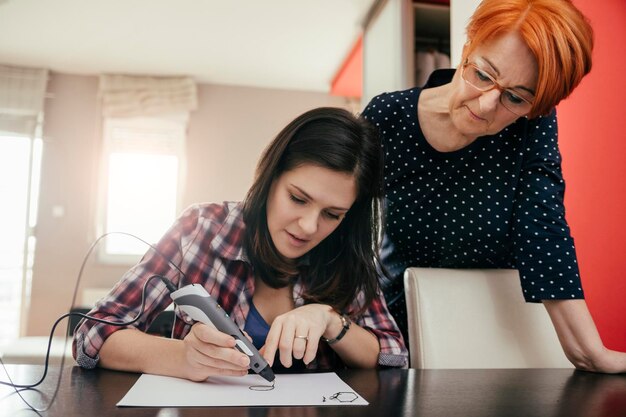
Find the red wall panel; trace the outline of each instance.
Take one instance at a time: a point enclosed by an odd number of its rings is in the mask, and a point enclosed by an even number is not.
[[[360,35],[331,83],[331,95],[355,98],[361,98],[362,94],[363,74],[363,36]]]
[[[587,301],[604,343],[610,348],[626,351],[626,101],[626,48],[626,2],[622,0],[574,0],[575,4],[590,18],[595,34],[594,61],[592,71],[570,97],[558,106],[559,124],[559,142],[563,158],[563,169],[567,187],[565,198],[567,216],[576,244],[580,269]]]

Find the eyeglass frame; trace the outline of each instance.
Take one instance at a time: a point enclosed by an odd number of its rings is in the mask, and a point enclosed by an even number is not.
[[[506,88],[501,85],[497,82],[493,76],[483,69],[479,67],[474,63],[466,59],[465,63],[462,66],[461,73],[461,77],[463,81],[472,87],[481,92],[487,92],[496,89],[500,92],[499,101],[502,106],[512,113],[518,116],[523,116],[527,114],[532,109],[533,103],[520,95],[510,88]],[[467,66],[470,66],[477,70],[488,78],[492,82],[492,86],[485,89],[482,89],[477,86],[473,84],[465,78],[465,70]],[[510,109],[502,100],[502,92],[507,92],[517,97],[531,106],[528,112],[520,114]]]

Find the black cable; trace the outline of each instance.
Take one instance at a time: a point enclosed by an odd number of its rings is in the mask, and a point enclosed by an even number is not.
[[[169,292],[173,292],[178,288],[166,277],[159,275],[152,275],[144,284],[142,291],[141,305],[139,313],[130,321],[121,323],[90,316],[86,314],[75,312],[70,312],[63,315],[56,320],[52,327],[49,338],[44,365],[44,371],[42,377],[36,382],[32,384],[17,384],[13,383],[12,379],[1,357],[0,362],[10,382],[0,381],[0,385],[11,386],[28,407],[36,413],[42,412],[47,410],[55,400],[59,387],[62,375],[63,366],[65,361],[65,353],[70,329],[69,322],[65,338],[63,353],[61,357],[61,367],[54,393],[48,405],[42,409],[35,408],[23,397],[20,391],[31,389],[41,384],[47,375],[49,362],[49,358],[53,336],[57,326],[64,319],[73,316],[78,316],[84,319],[91,320],[101,323],[122,327],[128,326],[136,322],[142,315],[144,311],[146,291],[148,285],[153,279],[158,278],[165,284]],[[74,306],[80,282],[86,263],[90,255],[99,242],[105,237],[112,234],[120,234],[132,237],[144,243],[152,249],[172,266],[184,277],[185,275],[182,270],[162,253],[153,245],[134,235],[126,232],[109,232],[98,237],[92,244],[83,259],[77,278],[71,303],[70,310],[74,309]]]
[[[88,250],[81,264],[73,294],[70,309],[74,308],[75,303],[79,286],[87,260],[100,241],[104,238],[110,235],[125,235],[136,239],[140,241],[149,247],[153,250],[165,260],[185,278],[185,275],[180,268],[161,252],[153,245],[137,236],[127,232],[108,232],[98,237],[92,244]]]
[[[157,275],[152,275],[145,283],[142,290],[142,296],[140,310],[136,317],[127,322],[115,322],[90,316],[86,314],[76,312],[72,312],[64,314],[57,319],[53,325],[50,333],[44,365],[44,372],[40,380],[32,384],[18,384],[8,383],[4,381],[0,381],[0,385],[5,385],[12,386],[15,388],[33,388],[41,384],[47,375],[48,365],[52,339],[57,326],[62,320],[71,316],[78,316],[82,318],[106,324],[122,327],[128,326],[136,322],[142,316],[145,304],[145,298],[147,285],[155,278],[160,278],[169,288],[174,285],[165,277]]]

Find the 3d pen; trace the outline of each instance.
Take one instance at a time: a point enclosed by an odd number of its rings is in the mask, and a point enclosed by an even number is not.
[[[201,285],[197,284],[191,284],[174,291],[170,295],[177,306],[192,319],[214,327],[218,330],[233,337],[236,342],[235,348],[250,357],[250,368],[265,379],[270,382],[274,381],[275,377],[271,368],[259,352],[243,333],[229,316]]]

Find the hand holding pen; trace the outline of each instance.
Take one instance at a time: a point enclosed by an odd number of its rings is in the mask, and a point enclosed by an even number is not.
[[[215,328],[199,322],[193,325],[190,331],[184,339],[184,345],[185,363],[189,366],[185,373],[188,379],[195,381],[203,381],[212,376],[243,376],[247,374],[250,363],[249,357],[235,348],[235,339],[231,336],[221,332]]]
[[[191,356],[192,363],[200,365],[206,362],[214,369],[223,369],[233,371],[229,368],[215,368],[214,365],[221,364],[224,360],[223,351],[217,356],[215,347],[221,348],[231,346],[248,357],[250,369],[270,382],[274,381],[275,377],[270,365],[266,361],[252,343],[223,309],[206,291],[201,285],[191,284],[172,292],[170,296],[180,310],[184,312],[190,320],[194,320],[210,326],[215,332],[206,333],[205,326],[198,329],[190,339],[192,350],[186,350]],[[241,366],[242,361],[235,356],[233,362],[230,355],[226,355],[227,360],[222,364],[230,366],[234,365]],[[210,342],[208,346],[204,346],[200,343],[195,343],[196,340],[205,343],[207,339]],[[220,339],[225,336],[230,339]]]

